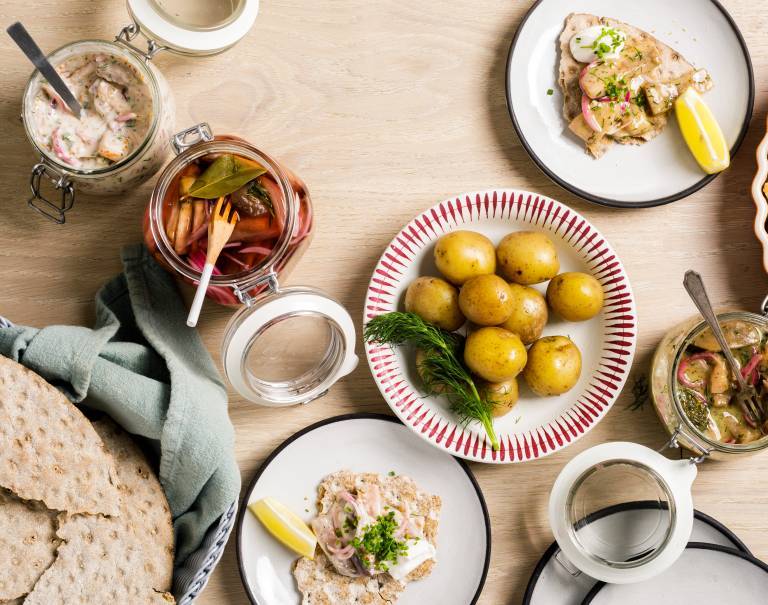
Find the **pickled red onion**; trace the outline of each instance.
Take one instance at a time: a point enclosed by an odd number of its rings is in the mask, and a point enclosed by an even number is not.
[[[237,251],[243,254],[253,253],[262,255],[267,256],[271,254],[273,250],[269,248],[262,246],[248,246]]]
[[[579,75],[579,80],[578,78],[580,88],[586,97],[588,96],[583,85],[583,78],[588,74],[589,70],[598,65],[599,61],[595,61],[585,66],[581,71]]]
[[[590,99],[585,95],[583,95],[581,105],[582,109],[582,113],[587,124],[592,130],[598,133],[601,133],[603,129],[602,128],[595,117],[593,112],[589,105]]]

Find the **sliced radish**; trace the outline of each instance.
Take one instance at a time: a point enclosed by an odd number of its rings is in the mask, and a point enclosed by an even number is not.
[[[582,97],[581,109],[582,107],[582,113],[587,124],[591,129],[598,133],[601,133],[603,129],[597,120],[590,106],[590,100],[585,94]]]

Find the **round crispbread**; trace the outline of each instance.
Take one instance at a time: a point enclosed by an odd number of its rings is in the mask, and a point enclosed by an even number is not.
[[[20,598],[30,592],[41,575],[54,562],[56,550],[60,542],[56,535],[56,514],[37,503],[23,501],[11,493],[0,489],[0,550],[5,564],[0,565],[0,604]]]
[[[396,580],[387,574],[379,574],[372,577],[351,577],[339,574],[319,546],[314,559],[302,558],[297,561],[293,573],[302,596],[302,605],[389,605],[395,603],[405,588],[405,583]],[[385,476],[375,473],[357,473],[347,470],[341,470],[324,478],[318,487],[317,509],[319,514],[326,515],[341,492],[360,494],[372,489],[378,490],[382,506],[405,511],[406,505],[410,515],[423,519],[424,538],[436,547],[439,518],[442,503],[440,497],[423,492],[409,476]],[[422,579],[430,574],[434,565],[434,559],[430,559],[412,571],[406,578],[408,582]]]
[[[113,481],[115,471],[110,456],[105,452],[102,442],[87,419],[62,393],[27,368],[0,355],[0,486],[13,492],[24,500],[39,501],[50,509],[72,513],[115,515],[119,510],[119,493]]]
[[[170,590],[173,568],[173,532],[169,507],[163,491],[146,458],[130,436],[107,419],[94,423],[94,427],[104,442],[106,449],[114,458],[117,471],[117,482],[121,497],[120,515],[113,517],[61,514],[58,535],[62,542],[55,561],[43,575],[25,601],[25,605],[49,605],[53,603],[108,603],[112,605],[124,605],[140,603],[173,603],[173,597],[165,591]]]

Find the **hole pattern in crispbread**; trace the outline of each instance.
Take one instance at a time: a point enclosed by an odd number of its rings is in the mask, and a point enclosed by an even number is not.
[[[28,593],[42,574],[54,561],[56,549],[60,542],[56,535],[56,514],[37,503],[23,501],[7,491],[0,490],[0,555],[5,564],[0,565],[0,603],[20,597]]]
[[[17,363],[0,356],[0,486],[7,488],[23,499],[43,502],[50,509],[75,513],[82,512],[115,515],[119,509],[119,495],[112,481],[114,470],[109,456],[105,452],[101,441],[88,420],[82,414],[63,394],[32,372]]]

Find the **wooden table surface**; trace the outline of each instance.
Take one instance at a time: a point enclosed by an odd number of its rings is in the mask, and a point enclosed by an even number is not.
[[[516,138],[504,102],[504,69],[510,41],[530,2],[469,1],[264,0],[255,28],[237,47],[219,56],[197,59],[161,55],[155,59],[176,92],[179,127],[206,120],[219,132],[236,132],[278,157],[305,179],[313,196],[319,227],[313,244],[289,281],[322,287],[342,301],[355,319],[361,318],[365,288],[379,254],[396,231],[419,211],[450,195],[494,186],[523,188],[553,197],[580,211],[608,237],[628,269],[639,308],[640,336],[633,378],[646,374],[652,352],[665,331],[693,312],[680,283],[685,269],[695,268],[704,274],[716,304],[755,309],[768,290],[752,228],[754,212],[748,189],[755,169],[754,150],[764,132],[768,62],[768,11],[747,0],[724,1],[745,36],[754,62],[757,85],[756,107],[748,135],[730,170],[700,192],[667,207],[622,212],[589,205],[556,186],[535,167]],[[31,69],[6,36],[0,36],[0,158],[4,192],[0,198],[0,313],[21,324],[91,324],[94,295],[100,285],[120,270],[119,247],[141,239],[141,219],[153,182],[118,198],[81,198],[63,228],[43,220],[25,207],[29,169],[36,160],[18,118],[22,91]],[[533,566],[552,539],[545,512],[550,487],[560,468],[579,451],[607,440],[632,440],[657,449],[667,438],[650,405],[633,413],[629,387],[603,422],[576,445],[540,461],[499,467],[472,465],[486,498],[493,525],[493,555],[481,604],[519,603]],[[230,414],[236,429],[236,454],[245,484],[273,448],[305,425],[343,412],[388,412],[364,362],[327,397],[309,406],[278,410],[255,407],[231,393]],[[768,477],[765,458],[703,464],[694,487],[695,505],[730,526],[757,555],[768,560]],[[128,21],[122,0],[1,0],[0,23],[21,19],[47,51],[78,38],[110,38]],[[232,541],[199,604],[245,605]],[[200,333],[216,360],[229,309],[205,306]]]

